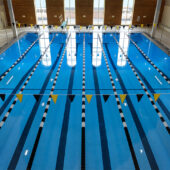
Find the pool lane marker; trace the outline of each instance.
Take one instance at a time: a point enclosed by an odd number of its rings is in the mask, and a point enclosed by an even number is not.
[[[128,34],[127,36],[129,39],[139,51],[150,64],[154,67],[165,80],[168,84],[170,84],[170,80],[167,75],[158,68],[150,59],[142,50],[129,36]]]
[[[110,63],[113,69],[114,69],[117,76],[119,80],[119,82],[120,84],[124,94],[128,94],[127,97],[126,101],[127,101],[128,106],[130,110],[131,114],[132,117],[138,132],[140,138],[146,154],[148,160],[150,165],[151,169],[155,169],[153,170],[159,169],[153,153],[151,147],[147,138],[144,130],[140,120],[136,111],[135,107],[132,102],[132,101],[129,96],[128,90],[126,89],[125,84],[123,81],[122,77],[121,76],[117,70],[113,60],[108,49],[107,45],[105,43],[106,51],[108,54],[108,58],[110,61]]]
[[[27,49],[13,64],[10,68],[0,75],[0,81],[15,67],[24,57],[28,52],[35,44],[40,38],[42,34],[27,48]]]
[[[139,76],[142,80],[146,86],[148,90],[149,91],[150,91],[153,96],[156,92],[154,91],[157,90],[164,90],[162,89],[167,90],[170,88],[165,88],[161,89],[163,88],[159,89],[161,88],[153,89],[152,87],[148,81],[139,70],[133,63],[129,58],[130,61],[133,65],[136,70],[136,72],[137,72]],[[170,112],[163,102],[162,101],[161,99],[157,99],[159,100],[157,101],[162,110],[165,114],[168,119],[170,120]],[[161,94],[165,94],[169,95],[169,93],[159,93]],[[135,89],[138,90],[143,90],[143,88],[139,89]],[[133,89],[129,89],[127,90],[131,90]],[[131,95],[133,94],[128,94]]]
[[[70,34],[67,40],[67,41],[62,57],[60,61],[60,63],[57,70],[53,83],[50,93],[50,94],[47,101],[43,115],[41,122],[39,126],[39,129],[37,134],[36,139],[34,143],[34,144],[31,154],[27,167],[27,169],[31,169],[34,158],[38,145],[40,138],[44,125],[46,118],[50,105],[52,98],[52,97],[56,84],[58,78],[62,63],[63,63],[63,61],[67,47],[68,42],[71,35],[72,34]]]
[[[93,77],[95,89],[95,94],[99,94],[95,96],[96,98],[97,113],[98,125],[100,140],[101,146],[101,155],[102,159],[103,167],[104,170],[111,170],[111,159],[112,159],[109,153],[109,148],[107,135],[106,131],[106,127],[105,123],[104,114],[102,103],[102,100],[100,94],[99,84],[98,78],[97,71],[95,66],[92,66],[93,73]],[[92,55],[92,51],[91,52],[91,60],[93,56]],[[92,49],[92,45],[91,44],[91,49]]]
[[[117,44],[120,48],[126,59],[133,72],[141,85],[150,101],[155,110],[161,121],[166,129],[169,135],[170,133],[170,128],[167,123],[163,117],[163,116],[154,102],[147,90],[140,78],[137,73],[133,65],[126,54],[124,52],[122,48],[119,44],[117,40],[114,36],[113,34],[113,37],[115,40]]]
[[[115,98],[116,98],[117,105],[120,115],[122,123],[124,128],[125,134],[127,139],[131,154],[132,158],[135,168],[136,169],[140,169],[139,166],[135,153],[132,142],[130,136],[127,125],[125,119],[123,111],[121,106],[119,97],[118,96],[117,92],[112,76],[108,62],[103,48],[103,44],[102,43],[99,35],[98,34],[99,42],[100,40],[102,50],[106,65],[108,73],[109,73],[109,76],[112,86]]]
[[[46,52],[50,46],[54,39],[56,35],[55,35],[51,41],[48,46],[43,53],[39,59],[36,63],[36,64],[29,76],[22,87],[18,95],[22,95],[21,94],[31,78],[39,64],[40,64],[41,61],[43,56],[47,53]],[[17,102],[18,98],[19,97],[16,97],[10,107],[0,123],[0,129],[1,129],[7,119],[14,107]]]
[[[43,95],[40,95],[40,97],[38,101],[36,102],[32,108],[31,113],[30,113],[26,123],[23,129],[22,134],[21,134],[16,147],[9,164],[8,167],[8,169],[16,169],[17,164],[19,160],[22,150],[23,152],[23,148],[25,144],[25,143],[30,131],[30,129],[35,118],[37,111],[41,104],[41,106],[43,106],[45,105],[43,101],[42,103]],[[61,57],[61,53],[63,48],[63,45],[62,45],[58,53],[58,57],[56,58],[54,63],[50,69],[50,70],[47,75],[44,82],[43,83],[41,88],[39,94],[44,94],[44,93],[49,82],[51,76],[58,62]],[[64,43],[60,43],[62,44]]]
[[[28,118],[24,128],[23,129],[22,133],[19,139],[16,147],[9,164],[8,167],[8,169],[16,169],[17,164],[18,162],[27,138],[29,134],[30,130],[31,127],[36,115],[37,111],[41,104],[42,107],[44,103],[44,102],[40,101],[43,99],[43,95],[40,95],[40,97],[38,101],[36,102],[35,103]],[[58,57],[56,57],[55,61],[47,75],[40,90],[39,94],[44,94],[46,88],[49,82],[51,76],[61,56],[61,52],[63,48],[63,45],[62,45],[58,53]],[[62,44],[64,43],[60,43]]]
[[[62,125],[59,139],[58,150],[56,162],[56,166],[55,169],[58,170],[63,170],[64,168],[65,157],[66,151],[67,140],[69,128],[70,115],[71,109],[70,111],[71,107],[71,102],[69,98],[69,96],[68,95],[66,101],[65,105],[65,109],[63,117]],[[68,94],[72,94],[72,89],[73,85],[76,65],[71,68],[71,72],[69,80],[68,89]]]
[[[81,170],[85,170],[85,35],[84,33],[83,44],[83,72],[82,87],[82,121],[81,128],[82,132],[81,137]]]

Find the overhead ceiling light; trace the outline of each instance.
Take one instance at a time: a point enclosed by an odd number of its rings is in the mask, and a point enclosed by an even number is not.
[[[57,18],[57,15],[52,16],[55,18]]]
[[[26,15],[22,15],[23,18],[26,18]]]
[[[86,15],[81,16],[84,18],[86,18]]]
[[[148,16],[143,16],[143,18],[146,18]]]
[[[113,16],[112,14],[112,18],[115,18],[114,14]]]

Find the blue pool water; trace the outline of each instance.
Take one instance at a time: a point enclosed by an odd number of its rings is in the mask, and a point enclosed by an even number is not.
[[[167,170],[170,165],[170,138],[169,134],[170,118],[170,85],[166,79],[147,61],[139,50],[128,38],[115,33],[107,33],[100,35],[100,39],[95,35],[90,33],[77,33],[69,37],[69,34],[61,33],[46,33],[39,37],[33,33],[29,33],[0,55],[0,78],[7,72],[0,82],[0,92],[2,99],[0,99],[0,169],[41,169],[39,170],[60,169],[70,170],[87,169],[91,170],[98,169],[121,169],[131,170],[134,169],[155,169]],[[170,74],[170,57],[163,52],[143,35],[135,33],[130,35],[130,37],[160,70],[169,80]],[[83,102],[83,92],[87,95],[92,95],[91,101],[88,103],[87,99]],[[55,104],[51,98],[50,94],[59,94]],[[127,94],[125,101],[121,103],[120,98],[120,94]],[[151,102],[157,92],[160,96],[157,102]],[[127,54],[129,61],[128,63],[119,47],[120,45],[123,51]],[[15,96],[20,93],[23,94],[21,103]],[[17,59],[31,46],[31,47],[19,62]],[[138,103],[137,96],[137,95],[144,94]],[[9,68],[17,61],[16,65],[10,71]],[[83,88],[83,76],[85,79],[85,88]],[[100,40],[104,43],[101,49]],[[103,97],[108,97],[106,102]]]

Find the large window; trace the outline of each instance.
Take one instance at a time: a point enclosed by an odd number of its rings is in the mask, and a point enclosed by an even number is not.
[[[40,25],[44,25],[48,24],[47,20],[46,5],[46,0],[35,0],[35,6],[36,16],[37,24]]]
[[[123,0],[123,4],[122,15],[121,25],[128,25],[132,24],[133,11],[134,5],[134,1],[136,0]]]
[[[68,22],[68,25],[74,25],[75,23],[75,0],[64,0],[64,6],[65,16],[65,20],[69,21]]]
[[[93,15],[93,24],[96,25],[103,25],[104,23],[104,4],[105,0],[94,0],[94,4]]]

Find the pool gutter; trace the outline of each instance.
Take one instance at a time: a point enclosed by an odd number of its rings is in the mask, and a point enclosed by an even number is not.
[[[140,33],[142,34],[151,41],[162,50],[169,56],[170,56],[170,49],[157,40],[151,37],[150,36],[148,33]]]
[[[19,33],[18,37],[14,38],[13,38],[8,42],[1,47],[0,48],[0,54],[1,54],[5,51],[11,46],[18,40],[22,38],[22,37],[28,33],[29,32],[21,32],[23,33]]]

